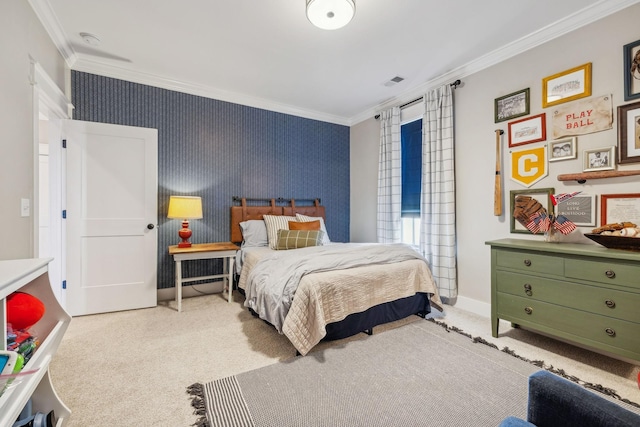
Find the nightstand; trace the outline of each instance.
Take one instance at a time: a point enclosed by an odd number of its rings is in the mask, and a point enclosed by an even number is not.
[[[183,283],[213,279],[223,279],[225,288],[228,290],[228,302],[232,302],[233,278],[233,272],[234,260],[236,253],[240,248],[236,245],[230,242],[220,242],[218,243],[212,243],[194,244],[190,247],[186,248],[179,248],[177,245],[169,246],[169,254],[172,255],[175,262],[175,280],[177,311],[181,312],[182,288]],[[223,274],[185,278],[182,277],[182,261],[193,260],[215,259],[217,258],[223,259]]]

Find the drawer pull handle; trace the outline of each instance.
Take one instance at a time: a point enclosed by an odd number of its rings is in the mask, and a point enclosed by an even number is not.
[[[532,286],[529,284],[524,284],[525,295],[526,294],[528,296],[532,296]]]
[[[528,267],[531,266],[532,262],[531,264],[531,260],[527,259],[524,260],[524,265]]]
[[[525,311],[526,314],[531,315],[533,311],[534,310],[530,307],[525,307],[524,311]]]
[[[613,277],[614,279],[616,275],[614,271],[612,270],[607,270],[605,273],[606,277],[612,279]]]
[[[606,328],[605,331],[608,336],[615,337],[616,333],[614,329],[610,328]]]
[[[606,300],[605,303],[608,308],[615,308],[616,304],[613,300]]]

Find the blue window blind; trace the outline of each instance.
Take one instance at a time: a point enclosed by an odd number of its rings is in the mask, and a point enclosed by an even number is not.
[[[403,218],[420,217],[420,211],[421,186],[422,166],[422,119],[420,119],[401,126],[401,131],[402,193],[401,212]]]

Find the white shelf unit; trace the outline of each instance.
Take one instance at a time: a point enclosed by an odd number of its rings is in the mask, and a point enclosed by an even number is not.
[[[54,410],[57,420],[57,427],[62,426],[72,411],[58,398],[49,375],[49,365],[71,320],[71,316],[61,307],[52,290],[48,274],[48,265],[51,259],[28,259],[0,261],[0,320],[2,328],[2,342],[0,348],[6,351],[7,343],[6,297],[16,291],[22,291],[39,299],[45,306],[45,312],[42,318],[28,330],[32,335],[37,337],[40,343],[22,372],[38,369],[36,373],[17,379],[0,397],[0,426],[11,426],[15,421],[30,398],[32,398],[33,412],[47,412]]]

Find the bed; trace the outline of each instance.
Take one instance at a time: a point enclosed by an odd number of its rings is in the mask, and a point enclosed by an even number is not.
[[[244,305],[254,314],[274,326],[277,331],[287,336],[299,354],[306,355],[319,341],[341,339],[361,332],[372,333],[373,327],[413,315],[426,316],[433,306],[442,312],[442,303],[425,259],[408,246],[399,244],[388,245],[331,242],[324,223],[325,209],[316,198],[311,205],[297,206],[295,200],[234,198],[239,206],[231,206],[231,241],[242,245],[236,257],[237,288],[245,297]]]

